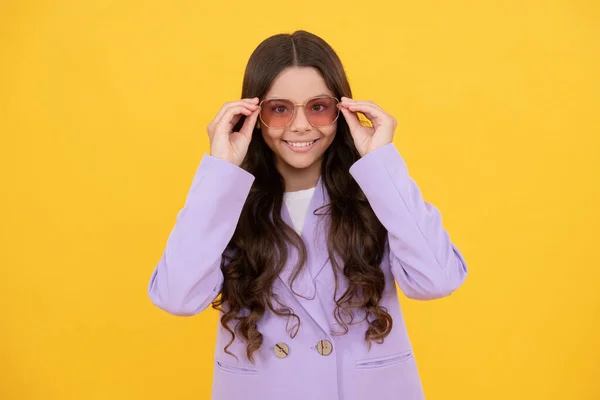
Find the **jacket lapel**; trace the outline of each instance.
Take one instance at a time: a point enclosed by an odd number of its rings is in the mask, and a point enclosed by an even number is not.
[[[315,211],[323,205],[328,203],[329,199],[320,177],[310,203],[303,227],[301,236],[306,246],[307,252],[307,265],[302,268],[292,287],[290,281],[294,267],[298,259],[297,252],[290,247],[288,262],[281,273],[280,278],[288,289],[290,289],[299,303],[327,335],[330,331],[324,311],[318,298],[316,287],[315,278],[328,261],[327,246],[327,216],[315,215]],[[293,229],[293,224],[285,202],[282,206],[282,219]]]

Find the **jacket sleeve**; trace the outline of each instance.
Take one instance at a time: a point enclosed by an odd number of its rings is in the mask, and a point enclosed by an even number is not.
[[[175,224],[168,238],[161,258],[151,276],[148,290],[150,298],[155,305],[171,314],[183,316],[195,315],[207,308],[220,292],[223,281],[221,266],[222,255],[236,228],[242,209],[254,180],[254,176],[242,169],[228,162],[205,154],[194,177],[183,208],[178,212]]]
[[[460,286],[466,278],[467,270],[465,260],[457,248],[452,242],[443,226],[440,213],[433,205],[424,201],[417,185],[409,176],[406,164],[394,145],[390,143],[366,155],[352,165],[350,172],[365,194],[375,214],[388,231],[388,238],[391,269],[397,283],[408,298],[427,300],[448,296]]]

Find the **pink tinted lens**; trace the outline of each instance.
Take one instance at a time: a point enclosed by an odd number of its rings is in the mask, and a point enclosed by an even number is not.
[[[261,109],[260,116],[263,122],[269,127],[283,127],[289,124],[294,114],[294,104],[288,100],[268,100],[262,104]]]
[[[336,120],[339,114],[339,110],[337,107],[337,100],[329,97],[323,97],[321,98],[316,98],[309,101],[306,105],[306,113],[308,121],[314,126],[318,127],[330,125]]]

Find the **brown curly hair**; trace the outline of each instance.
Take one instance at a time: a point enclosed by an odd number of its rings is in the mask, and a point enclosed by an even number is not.
[[[221,324],[232,336],[225,348],[226,353],[237,335],[247,343],[246,356],[254,363],[253,355],[262,345],[263,337],[256,325],[267,309],[279,316],[288,319],[288,332],[292,337],[296,335],[300,326],[300,319],[289,307],[280,303],[273,291],[273,284],[284,267],[288,257],[288,245],[295,247],[299,256],[291,278],[291,286],[305,264],[307,253],[303,240],[281,217],[284,188],[283,178],[276,169],[274,156],[259,131],[255,130],[246,156],[241,167],[256,177],[242,211],[236,230],[223,255],[222,270],[224,277],[221,294],[211,305],[222,313]],[[384,274],[380,267],[387,239],[387,232],[374,213],[361,189],[349,173],[350,166],[360,158],[345,120],[340,117],[334,140],[324,154],[321,172],[323,184],[331,201],[319,210],[319,214],[329,216],[328,253],[336,277],[334,298],[336,303],[334,316],[346,334],[349,330],[346,315],[353,324],[353,309],[364,309],[369,326],[365,333],[365,339],[370,345],[372,341],[381,343],[392,329],[392,318],[380,303],[385,285]],[[263,41],[250,56],[243,81],[242,98],[263,98],[275,78],[286,68],[294,66],[315,68],[321,73],[328,87],[337,98],[353,96],[341,62],[334,50],[318,36],[304,31],[298,31],[292,34],[278,34]],[[348,283],[347,290],[338,295],[338,275],[344,275]],[[236,130],[242,126],[243,119],[237,123]],[[343,262],[339,265],[334,254]]]

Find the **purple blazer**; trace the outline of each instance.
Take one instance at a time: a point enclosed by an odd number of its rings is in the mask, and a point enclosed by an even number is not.
[[[369,350],[364,339],[366,322],[351,325],[347,335],[335,335],[340,329],[334,317],[334,277],[326,246],[326,225],[318,221],[327,217],[314,215],[313,211],[328,202],[328,196],[320,179],[311,202],[302,233],[308,252],[307,266],[294,283],[294,295],[288,283],[297,256],[292,250],[286,267],[274,286],[281,303],[291,307],[301,320],[299,333],[292,339],[286,331],[286,320],[267,311],[257,327],[264,336],[262,348],[256,353],[255,365],[245,358],[245,345],[238,337],[230,349],[239,359],[226,354],[223,349],[231,336],[219,325],[214,359],[213,400],[251,399],[274,400],[339,400],[390,399],[417,400],[425,397],[399,301],[395,282],[409,298],[425,300],[448,296],[461,285],[468,273],[465,261],[443,227],[440,214],[435,207],[424,201],[418,187],[410,177],[405,163],[394,145],[390,143],[368,154],[353,164],[349,171],[366,195],[376,215],[388,231],[388,246],[381,266],[387,280],[381,303],[393,318],[393,329],[382,345],[374,342]],[[179,212],[162,256],[151,277],[148,294],[155,305],[174,315],[189,316],[205,310],[219,293],[224,278],[220,269],[222,254],[234,232],[243,206],[255,176],[232,164],[205,154],[196,172],[184,206]],[[292,222],[284,203],[281,216],[292,227]],[[338,294],[345,288],[340,280]]]

